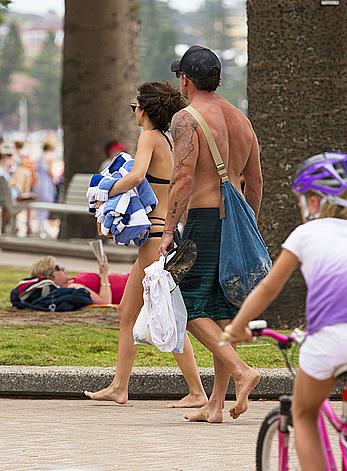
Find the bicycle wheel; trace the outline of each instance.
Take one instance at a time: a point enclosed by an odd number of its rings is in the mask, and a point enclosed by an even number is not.
[[[279,471],[279,453],[278,430],[278,423],[280,415],[279,408],[276,408],[268,413],[268,414],[263,421],[260,428],[257,441],[256,454],[256,471]],[[301,470],[297,456],[295,447],[294,430],[290,424],[290,433],[288,454],[289,460],[288,467],[289,471],[299,471]]]

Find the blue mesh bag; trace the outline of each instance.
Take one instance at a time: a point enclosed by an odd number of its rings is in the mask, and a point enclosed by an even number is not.
[[[247,295],[252,291],[262,278],[266,276],[272,264],[265,244],[257,226],[254,211],[229,181],[225,181],[222,185],[222,196],[224,200],[224,208],[225,216],[222,220],[219,273],[219,281],[225,296],[233,305],[240,306]]]
[[[255,215],[254,211],[230,182],[214,138],[206,122],[199,112],[189,105],[185,110],[192,114],[198,122],[205,136],[218,171],[221,181],[221,205],[220,212],[222,221],[219,268],[219,282],[223,290],[226,299],[238,308],[247,296],[268,273],[272,264],[267,248],[257,226]]]

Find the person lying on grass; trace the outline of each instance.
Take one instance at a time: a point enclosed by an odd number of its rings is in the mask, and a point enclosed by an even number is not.
[[[70,277],[63,266],[57,263],[56,258],[52,256],[46,256],[41,258],[31,266],[31,276],[44,276],[53,280],[59,287],[78,288],[86,288],[89,292],[94,304],[119,304],[121,300],[129,274],[121,274],[109,273],[109,265],[106,255],[102,264],[99,264],[99,274],[91,272],[82,272]]]

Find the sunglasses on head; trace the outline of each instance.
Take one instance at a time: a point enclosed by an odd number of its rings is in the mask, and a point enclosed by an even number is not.
[[[130,105],[133,112],[135,113],[136,109],[138,105],[137,103],[131,103]]]
[[[55,265],[54,271],[65,271],[65,267],[57,264],[58,265]]]

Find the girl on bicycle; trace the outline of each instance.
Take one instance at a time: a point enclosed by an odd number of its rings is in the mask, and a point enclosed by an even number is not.
[[[294,387],[293,408],[296,444],[299,460],[303,471],[325,471],[325,463],[317,426],[317,421],[320,408],[324,400],[329,397],[335,382],[333,375],[335,369],[347,362],[347,299],[346,295],[347,283],[347,154],[331,153],[326,152],[309,158],[299,166],[295,176],[293,188],[298,198],[298,204],[304,224],[296,228],[282,245],[282,251],[268,275],[245,300],[237,316],[225,329],[224,337],[229,336],[235,343],[252,340],[251,333],[247,327],[249,321],[259,316],[278,295],[299,263],[307,286],[306,312],[307,322],[307,337],[300,351],[299,368]]]

